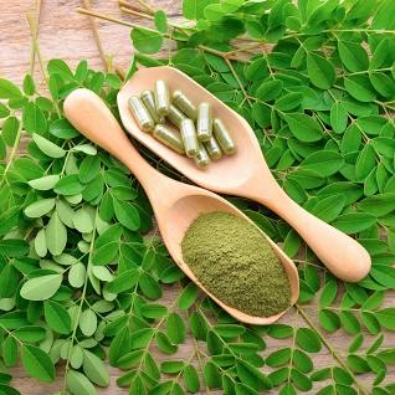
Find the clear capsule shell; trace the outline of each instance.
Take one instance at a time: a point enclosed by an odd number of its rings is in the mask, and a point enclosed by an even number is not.
[[[236,151],[236,146],[230,134],[230,133],[222,121],[219,118],[215,118],[213,124],[214,135],[223,152],[228,155],[233,155]]]
[[[184,145],[180,135],[162,124],[159,124],[155,126],[153,133],[154,138],[155,138],[162,143],[174,151],[180,154],[184,154],[185,152]]]
[[[172,101],[175,106],[183,112],[186,116],[187,117],[195,121],[197,118],[197,111],[196,107],[192,102],[183,92],[179,90],[175,90],[173,93],[172,97]]]
[[[200,144],[198,153],[194,158],[195,163],[197,167],[201,168],[205,168],[209,165],[211,161],[206,149],[203,144]]]
[[[167,117],[171,123],[172,123],[179,128],[181,128],[181,124],[184,119],[188,119],[187,118],[175,105],[171,104],[169,110],[169,114],[168,112]]]
[[[150,114],[155,124],[162,123],[163,121],[163,117],[160,117],[156,110],[155,105],[154,93],[150,90],[146,90],[141,93],[141,94],[140,98],[146,108]]]
[[[197,130],[197,137],[200,142],[206,142],[210,140],[212,133],[212,113],[211,106],[208,102],[204,102],[199,105],[198,109]]]
[[[154,92],[155,106],[156,110],[160,117],[161,116],[165,116],[168,114],[170,105],[170,97],[169,88],[167,82],[163,80],[158,80],[156,81],[155,82],[155,87]]]
[[[196,134],[195,126],[192,120],[186,117],[181,123],[181,130],[180,128],[181,135],[184,145],[186,155],[191,158],[195,157],[199,151],[199,146]]]
[[[139,97],[135,96],[131,96],[128,102],[129,108],[140,129],[145,132],[151,132],[154,128],[154,122],[149,112],[142,102]]]
[[[211,160],[219,160],[222,156],[222,151],[220,146],[213,135],[212,135],[209,141],[203,143],[204,146]]]

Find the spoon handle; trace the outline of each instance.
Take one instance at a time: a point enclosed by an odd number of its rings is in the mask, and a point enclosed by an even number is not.
[[[357,282],[361,280],[368,274],[371,267],[371,259],[368,253],[364,247],[352,238],[308,212],[296,203],[290,198],[279,187],[277,197],[269,202],[265,200],[264,204],[279,215],[292,226],[305,241],[325,266],[337,277],[342,280],[349,282]]]
[[[86,137],[104,149],[125,164],[129,169],[139,180],[143,184],[145,189],[151,190],[151,188],[159,187],[161,183],[159,179],[163,180],[164,176],[149,165],[133,146],[109,109],[98,95],[87,89],[77,89],[70,94],[66,99],[64,103],[64,110],[66,117],[74,127],[78,130]]]

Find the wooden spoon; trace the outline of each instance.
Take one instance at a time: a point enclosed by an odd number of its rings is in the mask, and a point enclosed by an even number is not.
[[[176,181],[163,175],[147,163],[132,145],[114,117],[101,99],[91,91],[84,89],[78,89],[71,93],[64,102],[64,111],[67,118],[83,135],[97,144],[124,163],[142,184],[151,202],[164,243],[174,260],[185,274],[219,305],[237,320],[250,324],[267,325],[275,321],[283,315],[285,311],[269,317],[261,317],[251,316],[227,305],[209,292],[199,281],[182,258],[181,242],[186,231],[192,222],[203,212],[218,211],[225,211],[238,216],[253,224],[253,222],[240,211],[221,197],[209,191]],[[297,301],[299,292],[299,280],[297,270],[292,260],[269,238],[262,231],[262,236],[266,238],[279,258],[289,279],[291,290],[291,305]]]
[[[250,198],[266,206],[284,219],[294,228],[331,272],[340,279],[351,282],[358,282],[367,275],[371,266],[371,260],[367,251],[353,239],[306,211],[287,196],[272,175],[262,155],[259,144],[251,127],[243,118],[198,84],[185,74],[172,67],[140,68],[118,94],[118,105],[122,121],[127,131],[160,157],[197,184],[213,191]],[[128,108],[127,101],[131,95],[139,95],[143,90],[152,89],[156,79],[163,79],[167,81],[171,90],[180,89],[196,104],[205,101],[211,103],[216,117],[221,118],[230,131],[236,143],[237,153],[233,156],[225,158],[208,166],[206,170],[197,169],[191,160],[174,152],[139,129]]]

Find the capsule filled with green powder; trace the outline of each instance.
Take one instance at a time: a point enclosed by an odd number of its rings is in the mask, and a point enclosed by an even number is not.
[[[169,121],[179,128],[181,128],[181,124],[184,119],[188,119],[187,118],[175,105],[171,104],[169,108],[169,112],[166,117],[170,120]]]
[[[156,80],[155,83],[154,95],[155,105],[156,110],[159,115],[160,116],[164,116],[168,114],[170,105],[170,99],[169,88],[167,82],[163,80]]]
[[[140,98],[146,108],[150,114],[155,124],[162,123],[164,122],[163,117],[160,117],[156,110],[155,105],[154,96],[153,92],[149,90],[144,90],[141,94]]]
[[[206,142],[210,140],[212,133],[212,115],[211,106],[208,102],[204,102],[199,105],[198,109],[197,130],[197,134],[199,142]]]
[[[192,120],[188,118],[182,119],[180,131],[185,150],[186,155],[191,158],[195,157],[199,151],[199,146],[196,134],[195,126]]]
[[[213,132],[216,139],[221,148],[225,154],[229,155],[233,155],[236,151],[236,147],[234,142],[230,134],[230,133],[224,124],[219,118],[215,118],[213,124]]]
[[[211,161],[206,149],[203,144],[200,144],[199,146],[199,150],[197,154],[194,158],[195,163],[197,166],[198,167],[202,169],[207,167],[210,163]]]
[[[131,96],[128,101],[129,108],[140,129],[145,132],[151,132],[153,129],[155,124],[149,112],[142,102],[139,97],[135,96]]]
[[[162,143],[174,151],[180,154],[184,154],[185,152],[184,145],[180,135],[162,124],[159,124],[155,126],[153,133],[154,138],[155,138]]]
[[[219,160],[222,156],[222,152],[220,147],[213,134],[208,142],[203,143],[203,144],[211,160]]]
[[[179,90],[175,90],[173,93],[172,97],[172,101],[174,105],[180,109],[186,116],[187,117],[195,121],[197,118],[197,111],[196,107],[191,101],[183,92]]]

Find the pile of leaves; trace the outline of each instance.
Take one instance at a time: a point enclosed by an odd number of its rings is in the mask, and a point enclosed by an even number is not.
[[[227,395],[250,395],[267,392],[289,395],[306,392],[322,395],[393,395],[395,383],[388,380],[395,358],[390,332],[395,330],[395,311],[392,291],[395,287],[395,126],[391,115],[395,107],[395,2],[391,0],[299,0],[296,6],[289,0],[223,0],[184,0],[183,15],[193,23],[173,25],[162,10],[153,13],[155,28],[134,27],[131,35],[136,52],[128,77],[139,67],[169,64],[183,71],[247,119],[254,130],[273,174],[291,197],[309,211],[358,240],[370,253],[374,264],[369,275],[358,284],[343,284],[326,271],[290,226],[264,208],[244,199],[230,198],[296,261],[301,279],[301,294],[293,317],[268,327],[245,326],[228,316],[186,279],[169,257],[153,226],[151,206],[138,183],[121,164],[85,140],[64,118],[61,106],[66,95],[78,87],[87,87],[101,96],[117,117],[116,94],[123,83],[117,75],[90,70],[83,60],[73,72],[63,60],[52,60],[47,64],[49,98],[38,93],[31,75],[25,77],[22,90],[6,79],[0,79],[0,155],[3,161],[0,170],[0,393],[10,395],[20,394],[12,385],[12,368],[20,361],[28,375],[44,382],[53,382],[57,371],[62,380],[58,394],[92,395],[109,384],[108,362],[119,369],[117,383],[134,395],[145,394],[161,395],[219,391]],[[337,346],[333,341],[335,332],[350,339],[347,350]],[[325,367],[313,356],[325,347],[330,355]],[[18,155],[22,135],[30,136],[26,155]],[[165,46],[172,49],[164,60],[151,56]],[[177,178],[173,171],[155,158],[150,161]],[[269,352],[266,343],[274,344]]]

